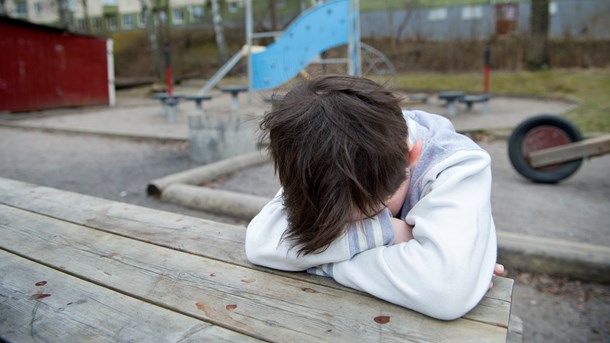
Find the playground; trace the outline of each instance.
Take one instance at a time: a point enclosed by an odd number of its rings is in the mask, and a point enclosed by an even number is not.
[[[40,112],[36,118],[3,120],[0,176],[4,177],[191,216],[244,226],[247,220],[164,202],[147,194],[146,187],[151,180],[199,167],[189,156],[187,115],[196,110],[192,103],[180,104],[175,125],[168,123],[157,102],[138,90],[118,92],[116,108],[67,109]],[[561,113],[575,105],[563,101],[498,97],[492,100],[489,114],[482,114],[476,108],[470,112],[460,105],[458,115],[451,119],[457,128],[492,134],[480,136],[479,144],[491,154],[494,179],[492,194],[495,219],[500,232],[539,237],[550,242],[557,240],[607,247],[607,190],[609,186],[605,171],[610,167],[610,160],[608,156],[587,161],[574,176],[559,185],[535,185],[517,174],[507,161],[506,128],[517,124],[525,116],[546,112]],[[607,310],[607,287],[552,278],[541,278],[535,274],[517,273],[509,269],[509,276],[517,278],[514,310],[524,321],[525,337],[559,339],[571,335],[575,340],[591,334],[590,329],[603,327],[603,319]],[[272,196],[279,185],[269,163],[220,177],[206,186],[264,197]],[[226,111],[230,109],[230,95],[217,92],[205,108],[209,110]],[[430,96],[429,103],[410,106],[444,114],[447,110],[443,102]],[[188,92],[197,89],[202,82],[193,81],[193,86],[182,85],[175,91]],[[270,106],[261,99],[256,104],[254,113],[262,113]],[[485,129],[495,118],[502,124],[491,130]],[[245,112],[245,101],[239,104]]]
[[[293,78],[311,77],[305,68],[310,63],[341,65],[345,73],[361,75],[371,59],[362,59],[363,50],[379,58],[386,69],[376,69],[377,77],[386,78],[392,67],[369,47],[359,45],[358,12],[351,7],[352,2],[337,0],[301,15],[271,46],[260,48],[252,41],[280,34],[252,32],[251,13],[246,28],[246,45],[209,79],[188,79],[178,84],[168,83],[166,92],[151,94],[147,87],[118,91],[112,107],[101,106],[55,109],[0,116],[0,177],[58,189],[58,197],[74,201],[76,219],[59,205],[40,205],[37,190],[26,192],[29,186],[4,181],[4,188],[17,187],[4,194],[3,206],[20,208],[56,219],[107,233],[123,225],[133,231],[123,236],[160,246],[197,254],[193,247],[173,246],[170,238],[148,237],[145,228],[161,220],[164,228],[184,219],[178,215],[194,217],[242,228],[280,188],[272,166],[256,144],[256,123],[270,107],[270,99],[281,95]],[[609,338],[607,314],[610,307],[610,294],[608,274],[610,255],[607,220],[610,216],[608,170],[610,166],[610,155],[586,160],[576,173],[559,184],[534,184],[515,171],[509,159],[507,142],[512,130],[524,121],[542,113],[561,115],[574,109],[579,104],[560,98],[488,95],[488,69],[486,65],[484,92],[442,91],[414,92],[397,90],[404,110],[421,110],[446,116],[459,132],[470,136],[492,156],[492,205],[498,232],[499,261],[507,266],[507,277],[515,280],[510,324],[507,317],[497,323],[488,318],[506,314],[504,310],[493,308],[493,315],[480,319],[477,311],[465,319],[490,324],[489,333],[501,326],[509,334],[509,341],[605,341]],[[208,306],[198,301],[195,308],[221,327],[242,324],[230,316],[210,315]],[[62,190],[106,199],[99,201],[124,214],[108,213],[97,199],[90,208]],[[243,58],[248,63],[247,76],[226,78],[229,72]],[[320,53],[339,46],[347,46],[344,58],[326,60]],[[226,251],[218,250],[205,258],[222,259],[228,265],[243,263],[232,255],[225,260]],[[140,299],[152,295],[123,282],[120,286]],[[331,38],[310,41],[311,32],[330,34]],[[135,211],[140,228],[129,225],[130,211]],[[500,281],[497,293],[503,296],[511,294]],[[213,222],[207,222],[206,232],[219,231]],[[102,218],[109,218],[111,228],[99,227]],[[266,323],[252,332],[270,332],[265,325],[278,326]],[[143,212],[131,205],[146,207],[158,212]],[[227,311],[236,310],[237,304],[221,305]],[[312,288],[304,287],[302,292],[317,293]],[[57,269],[64,269],[60,259],[50,263],[58,263]],[[483,301],[496,301],[496,293]],[[257,281],[247,278],[240,281],[245,284]],[[100,256],[109,259],[115,258],[112,253]],[[159,211],[173,212],[171,218]],[[69,274],[88,273],[85,269]],[[167,75],[171,81],[171,70],[168,66]],[[48,213],[58,210],[62,215]]]

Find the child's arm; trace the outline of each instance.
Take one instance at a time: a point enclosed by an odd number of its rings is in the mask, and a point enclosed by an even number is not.
[[[491,176],[489,156],[483,152],[464,151],[455,154],[428,172],[425,177],[428,184],[426,193],[407,215],[405,221],[413,227],[414,239],[402,244],[379,247],[359,253],[349,260],[315,268],[315,273],[330,276],[343,285],[361,290],[388,301],[440,319],[456,319],[472,309],[480,300],[488,289],[496,261],[496,239],[490,204]]]
[[[345,234],[337,239],[325,250],[319,253],[298,256],[290,241],[281,238],[288,227],[287,220],[283,205],[280,191],[248,225],[245,244],[247,257],[250,262],[272,268],[291,271],[301,271],[324,264],[348,260],[357,253],[380,246],[392,244],[395,240],[395,233],[392,216],[389,210],[385,209],[377,215],[369,219],[360,220],[352,223]],[[406,233],[404,229],[395,228],[401,240]]]

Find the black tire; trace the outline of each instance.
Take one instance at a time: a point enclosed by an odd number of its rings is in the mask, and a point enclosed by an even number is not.
[[[582,164],[583,159],[574,160],[540,168],[535,168],[530,165],[527,159],[527,154],[525,144],[529,134],[543,128],[554,130],[559,133],[566,136],[569,141],[563,144],[580,141],[582,140],[582,135],[576,126],[566,119],[555,115],[542,114],[528,119],[519,124],[513,131],[508,142],[508,150],[511,163],[518,173],[531,180],[538,183],[556,183],[567,178],[576,172]]]

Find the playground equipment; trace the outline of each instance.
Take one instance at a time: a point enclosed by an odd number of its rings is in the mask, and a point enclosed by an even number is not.
[[[582,164],[583,159],[602,155],[610,153],[610,134],[583,140],[581,134],[574,124],[566,119],[553,115],[544,114],[527,119],[516,127],[509,138],[508,149],[511,164],[521,175],[537,183],[556,183],[567,178],[576,172]]]
[[[264,90],[276,87],[286,82],[296,75],[321,53],[329,49],[342,45],[348,44],[348,59],[339,62],[348,62],[348,74],[353,75],[360,75],[359,20],[358,0],[336,0],[327,2],[312,8],[299,16],[275,42],[262,51],[250,54],[253,38],[275,37],[278,33],[254,33],[252,28],[251,7],[252,0],[247,0],[247,18],[246,29],[247,33],[249,86],[249,90]]]
[[[248,58],[248,92],[271,89],[281,85],[294,77],[309,64],[314,63],[327,64],[344,63],[348,66],[347,70],[349,75],[361,75],[364,64],[365,71],[377,74],[393,75],[395,70],[392,64],[380,51],[360,42],[359,13],[359,0],[332,0],[308,9],[292,22],[285,32],[253,32],[252,0],[246,0],[246,45],[232,56],[230,60],[214,74],[197,94],[202,95],[208,93],[244,56]],[[347,44],[347,58],[322,59],[319,55],[329,49]],[[269,37],[276,38],[275,42],[266,47],[254,45],[254,40]],[[363,54],[367,59],[364,63],[360,62]]]

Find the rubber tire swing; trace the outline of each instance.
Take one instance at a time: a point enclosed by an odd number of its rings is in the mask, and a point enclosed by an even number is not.
[[[528,161],[529,152],[575,142],[582,140],[582,135],[576,126],[566,119],[555,115],[543,114],[528,119],[519,124],[513,131],[508,142],[508,150],[511,163],[518,173],[534,182],[541,183],[556,183],[567,178],[576,172],[582,164],[583,158],[575,160],[537,168],[532,167]]]

